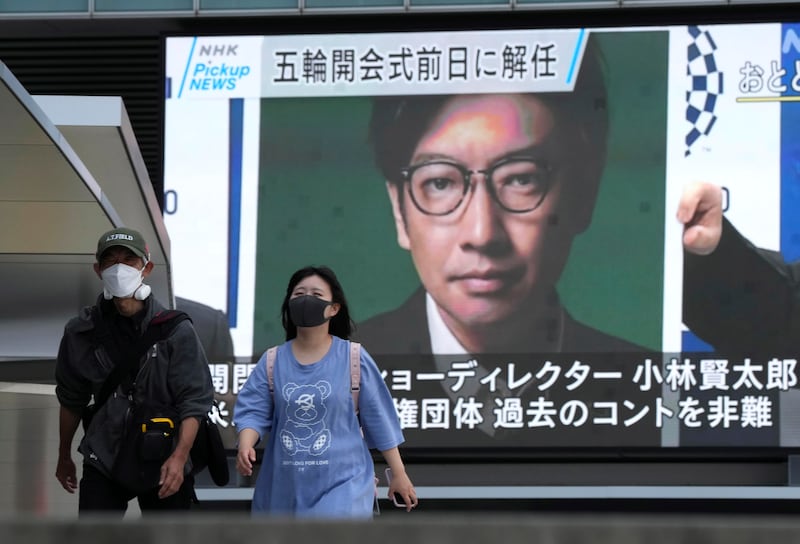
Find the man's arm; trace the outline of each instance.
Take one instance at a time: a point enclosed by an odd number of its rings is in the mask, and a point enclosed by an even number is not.
[[[73,412],[61,405],[59,413],[59,444],[56,477],[64,489],[70,493],[74,493],[78,487],[76,471],[76,467],[71,457],[71,452],[72,442],[76,431],[81,420],[80,415]]]
[[[171,352],[169,368],[167,377],[181,421],[191,417],[202,417],[212,408],[214,397],[214,390],[206,356],[191,322],[187,320],[179,324],[169,338],[171,345]]]
[[[780,254],[757,248],[745,238],[722,216],[720,187],[704,183],[688,185],[679,205],[678,219],[684,223],[684,273],[683,318],[687,326],[697,335],[720,351],[751,355],[759,353],[774,356],[785,355],[800,343],[800,305],[794,301],[800,294],[799,265],[786,264]]]
[[[91,396],[91,384],[82,379],[74,366],[70,338],[71,322],[66,325],[59,347],[55,368],[56,395],[60,405],[59,412],[59,444],[56,477],[64,489],[70,493],[74,493],[78,486],[76,468],[71,456],[72,443],[81,419],[82,410],[88,403]]]
[[[161,467],[159,497],[164,498],[176,493],[183,483],[185,466],[189,458],[191,449],[199,429],[200,419],[212,408],[214,391],[206,357],[196,333],[190,321],[186,320],[179,324],[170,337],[172,353],[169,366],[168,380],[176,400],[176,406],[181,418],[178,443],[172,454]]]
[[[188,417],[181,421],[177,446],[171,455],[164,463],[161,468],[159,483],[160,487],[158,494],[159,498],[165,498],[177,492],[183,483],[184,479],[184,468],[189,458],[189,454],[197,434],[199,427],[199,419],[195,417]]]

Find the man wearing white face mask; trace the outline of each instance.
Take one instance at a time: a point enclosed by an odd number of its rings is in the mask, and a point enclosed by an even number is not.
[[[213,388],[205,354],[191,322],[181,313],[169,312],[152,296],[150,287],[144,282],[153,269],[147,245],[140,232],[125,228],[118,228],[103,234],[97,242],[95,272],[102,281],[103,291],[94,306],[85,308],[67,324],[60,345],[56,368],[56,392],[60,405],[59,453],[56,476],[66,491],[73,493],[79,488],[79,514],[101,511],[123,515],[130,500],[136,496],[142,512],[190,509],[194,495],[190,453],[201,419],[212,407]],[[130,425],[131,414],[139,414],[145,407],[160,411],[144,421],[167,425],[165,432],[158,432],[152,484],[126,480],[120,468],[128,444],[124,429],[137,428],[138,424]],[[73,437],[83,418],[85,433],[78,449],[84,456],[82,477],[79,484],[70,449]],[[152,449],[149,436],[137,443]],[[136,453],[150,461],[152,452],[140,453]]]

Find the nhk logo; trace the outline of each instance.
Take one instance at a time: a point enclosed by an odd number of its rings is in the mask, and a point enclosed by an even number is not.
[[[189,91],[231,91],[236,90],[238,82],[252,72],[250,65],[237,63],[237,56],[239,44],[203,44],[199,46],[198,56],[200,60],[193,65],[191,69],[192,76],[189,85]]]

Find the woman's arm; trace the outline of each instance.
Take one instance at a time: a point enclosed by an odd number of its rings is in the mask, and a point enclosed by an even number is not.
[[[402,497],[403,501],[406,505],[406,511],[409,512],[418,505],[418,499],[414,487],[407,474],[398,448],[396,447],[381,452],[389,467],[392,473],[392,479],[388,482],[389,488],[388,497],[391,500],[394,493],[398,493]]]
[[[260,439],[258,432],[250,428],[244,428],[239,433],[237,459],[236,466],[239,473],[244,476],[251,476],[253,472],[253,466],[256,460],[255,446]]]

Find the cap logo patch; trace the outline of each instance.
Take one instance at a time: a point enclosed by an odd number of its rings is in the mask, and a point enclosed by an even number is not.
[[[120,233],[116,233],[116,234],[109,235],[105,240],[106,242],[116,240],[126,240],[130,241],[134,240],[134,237],[130,235]]]

